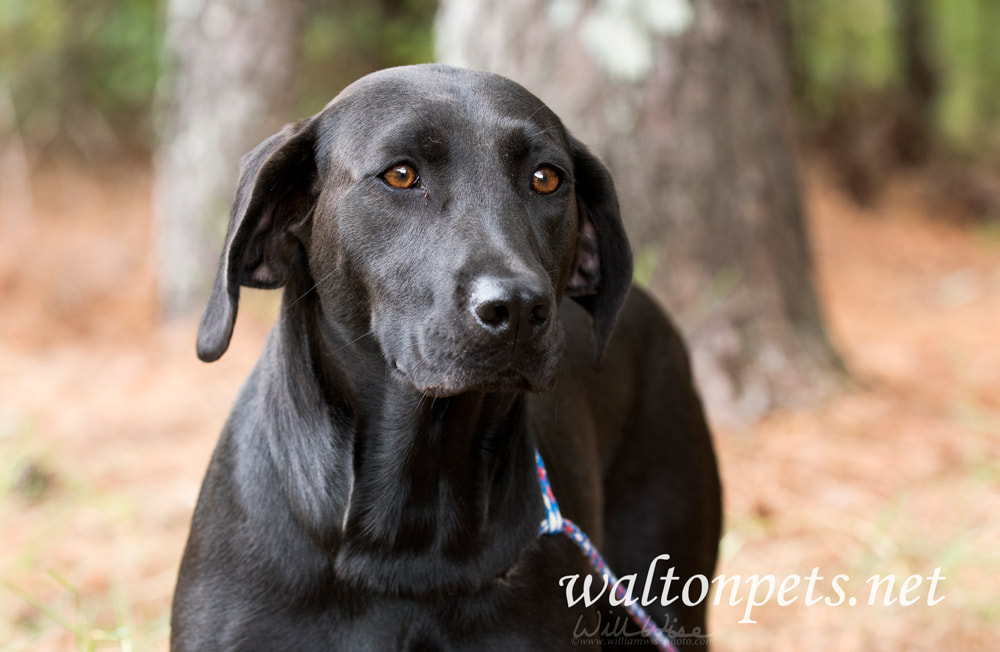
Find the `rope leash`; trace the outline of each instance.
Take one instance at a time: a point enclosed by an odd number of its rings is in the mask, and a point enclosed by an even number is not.
[[[678,652],[667,636],[659,629],[637,600],[629,604],[626,600],[626,592],[619,582],[617,576],[613,573],[587,536],[578,526],[568,519],[563,518],[550,484],[542,458],[536,448],[535,455],[537,472],[547,516],[541,523],[540,534],[545,535],[562,533],[567,535],[585,554],[596,571],[607,577],[615,592],[632,619],[662,652]]]

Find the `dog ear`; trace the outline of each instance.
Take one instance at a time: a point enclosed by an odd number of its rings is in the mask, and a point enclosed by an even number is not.
[[[599,362],[619,312],[631,285],[633,269],[631,250],[621,219],[617,196],[611,174],[607,167],[581,143],[569,136],[574,166],[579,225],[579,236],[574,270],[565,292],[586,309],[592,316],[595,351],[595,362]]]
[[[286,127],[263,142],[241,159],[241,170],[224,246],[213,288],[200,323],[197,341],[197,355],[206,363],[218,359],[228,348],[237,314],[240,286],[271,289],[284,285],[290,276],[298,254],[299,244],[291,230],[311,217],[315,196],[314,186],[317,175],[314,151],[314,120],[311,118]]]

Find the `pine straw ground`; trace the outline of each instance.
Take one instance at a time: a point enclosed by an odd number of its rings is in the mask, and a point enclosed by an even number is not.
[[[979,226],[958,226],[936,217],[918,180],[897,181],[876,210],[858,210],[814,172],[809,175],[808,196],[820,288],[834,337],[859,381],[856,388],[807,411],[776,413],[751,429],[716,431],[726,494],[726,530],[719,573],[803,578],[786,597],[799,597],[787,607],[772,599],[745,618],[748,584],[741,588],[742,603],[712,608],[712,629],[717,650],[997,650],[1000,644],[1000,232]],[[169,598],[197,489],[222,422],[245,374],[253,363],[274,312],[272,298],[253,294],[244,301],[233,347],[219,363],[204,366],[193,355],[194,322],[159,329],[154,325],[148,227],[149,174],[141,165],[93,178],[71,167],[52,168],[35,178],[35,224],[0,241],[0,650],[166,649]],[[928,579],[910,592],[914,605],[868,606],[869,576],[895,574],[894,598],[909,575],[929,576],[940,567],[939,605],[927,606]],[[817,566],[816,594],[832,598],[832,576],[848,575],[842,585],[858,604],[804,606],[806,577]]]

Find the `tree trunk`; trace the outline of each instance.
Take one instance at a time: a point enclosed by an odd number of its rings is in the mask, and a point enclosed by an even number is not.
[[[893,131],[893,145],[897,159],[904,164],[914,165],[924,163],[929,157],[933,142],[933,111],[939,85],[930,45],[928,30],[928,6],[925,0],[894,0],[898,29],[899,49],[902,71],[901,97]]]
[[[275,2],[264,0],[169,0],[167,8],[166,65],[160,105],[161,140],[155,159],[154,211],[160,306],[165,319],[186,315],[199,308],[206,296],[216,267],[241,156],[279,127],[295,94],[290,90],[302,12],[298,0]]]
[[[34,204],[32,195],[31,170],[27,149],[21,138],[16,118],[13,100],[8,84],[0,78],[0,235],[9,242],[15,235],[23,236],[34,228]]]
[[[442,0],[437,22],[438,57],[445,62],[496,71],[523,83],[562,116],[569,129],[602,155],[614,173],[619,197],[638,258],[638,271],[655,266],[650,285],[681,325],[691,346],[697,379],[712,415],[716,420],[745,422],[776,406],[802,403],[828,391],[844,370],[825,333],[816,293],[792,135],[787,74],[772,0],[619,0],[508,0],[499,4],[482,0]]]

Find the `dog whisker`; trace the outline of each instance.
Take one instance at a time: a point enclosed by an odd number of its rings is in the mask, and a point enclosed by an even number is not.
[[[338,354],[364,338],[369,336],[374,335],[374,331],[370,329],[368,331],[348,342],[335,350],[333,354]]]
[[[324,281],[338,271],[335,269],[333,270],[314,282],[314,284],[302,294],[287,305],[288,308],[292,307],[316,289],[320,283]]]

